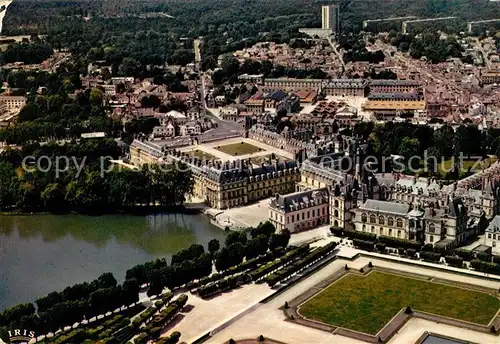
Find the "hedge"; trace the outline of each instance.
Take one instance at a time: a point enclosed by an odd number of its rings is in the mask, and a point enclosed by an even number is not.
[[[209,277],[202,278],[201,280],[189,282],[186,286],[189,290],[200,288],[204,287],[213,282],[217,282],[222,280],[226,277],[240,273],[250,272],[250,270],[254,270],[263,264],[275,259],[283,256],[287,252],[284,250],[277,250],[273,252],[271,251],[252,259],[246,261],[236,266],[230,268],[222,272],[216,273]]]
[[[179,340],[181,336],[180,332],[176,331],[173,331],[169,337],[163,337],[159,339],[159,340],[154,343],[158,344],[173,344],[178,343]]]
[[[492,260],[492,258],[491,254],[482,252],[481,252],[477,254],[476,258],[482,261],[489,262],[493,261]]]
[[[358,239],[363,240],[376,242],[377,235],[373,233],[369,233],[360,231],[351,231],[345,230],[344,233],[345,236],[350,239]]]
[[[424,260],[424,261],[433,262],[439,262],[441,255],[440,253],[430,252],[429,252],[424,251],[420,252],[420,258]]]
[[[246,284],[251,282],[251,278],[249,274],[242,274],[238,276],[231,276],[225,279],[221,280],[217,282],[213,282],[204,286],[199,288],[197,291],[200,297],[204,298],[212,296],[220,293],[226,291],[233,289],[241,285]]]
[[[339,227],[331,227],[330,230],[333,235],[337,237],[343,237],[343,228]]]
[[[406,255],[411,258],[415,257],[416,253],[416,250],[411,248],[410,248],[406,250]]]
[[[379,242],[384,243],[389,247],[398,248],[404,248],[406,249],[411,248],[420,251],[422,245],[409,240],[390,237],[382,235],[378,237]]]
[[[309,252],[309,245],[305,245],[298,248],[292,250],[287,253],[282,257],[262,266],[256,270],[251,272],[250,275],[253,281],[255,281],[277,269],[283,265],[304,255]]]
[[[454,253],[455,255],[460,257],[464,260],[466,261],[470,261],[474,259],[474,257],[472,251],[462,249],[458,249],[454,251]]]
[[[475,259],[471,261],[471,266],[477,271],[494,274],[500,274],[500,264],[496,264],[496,263],[482,261],[482,260]]]
[[[148,334],[144,333],[140,333],[134,340],[134,344],[144,344],[148,342],[149,338]]]
[[[383,253],[387,252],[386,251],[386,244],[382,243],[376,243],[375,246],[378,252]]]
[[[500,256],[494,255],[493,256],[493,263],[500,264]]]
[[[287,267],[276,272],[268,276],[266,280],[269,286],[273,287],[277,283],[290,276],[296,272],[300,270],[311,263],[323,257],[330,252],[338,245],[334,242],[332,242],[323,247],[318,248],[309,253],[308,255],[298,261],[293,263]]]
[[[446,263],[451,266],[455,267],[459,267],[459,268],[463,267],[463,258],[462,258],[458,256],[446,256],[445,259]]]
[[[358,239],[356,238],[354,239],[353,240],[353,245],[356,247],[358,247],[364,250],[371,251],[373,251],[375,243],[374,241]]]

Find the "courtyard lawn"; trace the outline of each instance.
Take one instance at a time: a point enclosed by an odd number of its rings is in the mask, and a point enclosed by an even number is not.
[[[410,305],[412,309],[474,323],[486,325],[491,321],[500,307],[500,300],[493,296],[483,293],[457,287],[424,281],[398,275],[372,271],[368,276],[349,274],[337,281],[315,296],[300,307],[299,313],[307,318],[336,326],[370,334],[376,334],[403,308]]]
[[[463,160],[463,164],[461,167],[461,173],[466,173],[470,168],[474,168],[470,172],[476,173],[496,162],[497,158],[489,158],[484,160],[480,161],[474,159],[472,160]],[[438,162],[438,166],[439,171],[442,176],[446,175],[446,173],[452,170],[453,165],[452,167],[453,159]]]
[[[218,158],[204,151],[198,150],[195,150],[186,152],[188,154],[196,157],[203,160],[206,159],[211,160],[213,159],[218,160]]]
[[[227,145],[214,147],[216,149],[224,153],[234,156],[241,156],[266,151],[263,149],[255,146],[242,141],[242,142]]]

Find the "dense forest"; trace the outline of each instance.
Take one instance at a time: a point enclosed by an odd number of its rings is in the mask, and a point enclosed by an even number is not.
[[[71,142],[62,145],[54,142],[43,145],[36,143],[27,145],[21,150],[8,150],[0,155],[0,208],[5,210],[66,212],[75,211],[82,213],[101,213],[121,211],[138,211],[142,208],[179,206],[184,202],[186,194],[191,194],[194,182],[190,170],[181,165],[162,165],[146,166],[141,170],[122,169],[110,164],[109,160],[118,158],[124,153],[114,139],[92,139],[80,142]]]
[[[370,18],[383,18],[388,16],[413,15],[420,17],[430,17],[454,15],[466,20],[500,18],[500,5],[484,0],[462,1],[430,0],[411,2],[400,0],[391,1],[377,0],[347,0],[314,2],[302,0],[279,1],[253,0],[216,0],[212,1],[192,0],[183,1],[133,0],[122,1],[114,0],[102,2],[86,0],[17,0],[8,9],[4,23],[3,33],[11,35],[18,34],[46,34],[47,47],[55,49],[68,49],[77,57],[87,61],[104,60],[113,66],[113,74],[124,74],[128,71],[144,70],[149,65],[177,64],[185,65],[193,60],[193,40],[201,35],[205,38],[202,47],[205,65],[212,67],[220,54],[250,46],[260,41],[273,41],[279,43],[288,43],[291,39],[304,36],[297,31],[301,27],[321,27],[320,5],[331,3],[340,3],[343,32],[355,32],[361,29],[362,20]],[[357,60],[369,60],[373,58],[363,51]],[[11,47],[10,61],[20,47]],[[462,19],[459,25],[466,25]],[[35,49],[29,45],[23,48]]]

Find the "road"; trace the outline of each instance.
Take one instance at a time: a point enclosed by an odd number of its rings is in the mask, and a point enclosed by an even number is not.
[[[172,147],[188,146],[194,144],[197,138],[199,143],[210,141],[220,140],[241,135],[243,126],[242,123],[238,123],[231,121],[224,121],[214,114],[214,109],[208,108],[205,100],[206,94],[204,79],[204,74],[201,70],[200,66],[201,60],[201,50],[202,38],[194,40],[195,64],[199,74],[198,91],[200,104],[205,110],[206,115],[216,126],[215,128],[207,131],[195,137],[177,137],[172,139],[155,141],[155,143],[163,146]]]
[[[475,44],[473,45],[475,49],[479,50],[481,52],[482,56],[487,68],[490,69],[491,69],[491,62],[486,51],[484,49],[482,44],[477,37],[473,39]]]
[[[342,68],[342,73],[346,72],[345,71],[345,63],[342,56],[341,55],[337,49],[335,42],[335,40],[334,42],[330,36],[328,39],[329,44],[330,44],[334,51],[334,52],[342,65],[343,69]]]

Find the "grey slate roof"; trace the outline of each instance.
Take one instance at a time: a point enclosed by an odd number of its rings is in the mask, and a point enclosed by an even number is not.
[[[409,206],[410,205],[384,201],[369,199],[358,209],[362,210],[383,212],[396,214],[405,215],[409,212]]]
[[[279,195],[271,202],[270,206],[273,208],[281,209],[287,212],[296,210],[300,209],[298,205],[303,204],[307,207],[310,206],[312,201],[316,198],[321,198],[326,204],[328,201],[328,188],[321,188],[321,189],[298,192],[286,195]],[[293,205],[296,209],[291,209]]]
[[[500,233],[500,215],[496,215],[491,221],[487,228],[486,227],[486,232]]]
[[[370,85],[373,86],[394,86],[398,85],[411,86],[419,86],[419,82],[412,80],[398,80],[384,79],[380,79],[378,80],[374,80],[370,81]]]

